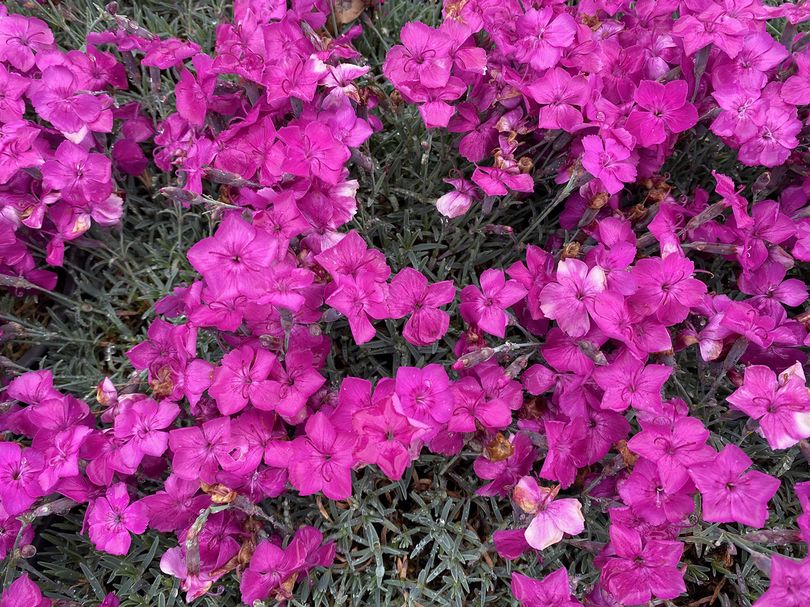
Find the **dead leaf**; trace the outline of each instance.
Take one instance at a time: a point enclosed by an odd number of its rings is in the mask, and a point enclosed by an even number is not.
[[[333,13],[339,25],[342,25],[350,23],[359,17],[368,6],[367,0],[334,0],[334,6]]]

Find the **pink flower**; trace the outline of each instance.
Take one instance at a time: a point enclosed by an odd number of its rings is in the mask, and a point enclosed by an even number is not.
[[[342,276],[357,279],[363,277],[369,278],[374,282],[385,282],[390,275],[391,271],[382,252],[374,248],[370,249],[361,235],[352,229],[336,244],[326,249],[317,255],[315,259],[332,277],[337,282]]]
[[[590,327],[589,313],[588,309],[596,295],[606,288],[606,277],[604,271],[598,266],[590,268],[582,261],[574,258],[561,260],[558,265],[555,280],[544,286],[538,297],[541,310],[546,317],[557,321],[561,329],[572,337],[580,337],[586,334]]]
[[[388,307],[392,318],[401,318],[410,314],[403,331],[403,337],[412,344],[419,346],[426,346],[440,339],[448,331],[450,316],[438,308],[449,303],[454,299],[456,290],[451,280],[429,284],[425,276],[413,268],[404,268],[392,279],[388,294]]]
[[[57,149],[53,159],[45,162],[42,168],[43,180],[43,186],[55,190],[59,190],[62,198],[68,202],[78,206],[93,202],[101,202],[109,198],[113,188],[111,176],[111,163],[109,159],[101,154],[89,153],[79,146],[69,141],[63,141]]]
[[[269,235],[259,230],[235,213],[230,213],[224,217],[214,236],[201,240],[190,248],[187,255],[192,266],[205,278],[207,283],[224,294],[235,294],[254,295],[262,291],[265,284],[264,275],[274,259],[275,248]]]
[[[459,217],[468,212],[473,203],[478,197],[477,189],[474,184],[465,179],[455,179],[450,178],[444,179],[445,183],[452,185],[454,189],[436,200],[436,206],[439,213],[446,217],[451,218]]]
[[[150,527],[159,531],[166,532],[176,531],[193,523],[200,511],[208,506],[212,500],[208,495],[200,493],[200,484],[198,479],[192,480],[185,480],[172,473],[165,481],[163,490],[144,497],[141,502],[147,509]]]
[[[631,272],[638,285],[638,289],[631,299],[632,303],[647,309],[649,314],[655,314],[659,321],[667,325],[673,325],[686,319],[691,308],[698,305],[707,291],[705,284],[694,278],[694,264],[680,253],[673,253],[663,258],[647,258],[638,260]]]
[[[660,473],[655,463],[645,459],[639,459],[629,476],[618,484],[619,494],[623,502],[631,507],[635,515],[652,524],[661,524],[666,522],[677,523],[683,522],[686,516],[694,510],[694,487],[688,483],[675,490],[668,489],[661,479]]]
[[[285,463],[289,466],[290,482],[302,495],[311,495],[322,491],[325,496],[334,500],[345,500],[350,496],[352,487],[351,468],[353,464],[352,450],[354,443],[354,436],[335,427],[326,414],[319,412],[308,418],[305,427],[305,436],[297,437],[290,445],[290,460]]]
[[[39,476],[39,481],[42,489],[45,493],[49,493],[61,478],[73,478],[79,474],[79,451],[86,439],[93,431],[86,426],[74,426],[69,429],[57,433],[53,438],[51,446],[45,450],[43,466]]]
[[[807,390],[801,364],[797,363],[778,376],[774,371],[764,365],[752,365],[746,368],[742,386],[726,398],[734,408],[741,410],[759,423],[759,432],[773,449],[785,449],[810,436],[810,395]]]
[[[515,304],[526,296],[527,291],[520,283],[514,280],[506,280],[503,270],[487,269],[480,276],[481,290],[470,284],[462,290],[459,309],[464,320],[495,336],[503,338],[508,322],[508,316],[505,310]]]
[[[541,478],[559,482],[562,489],[570,487],[574,482],[578,468],[586,465],[587,441],[586,421],[582,418],[576,418],[568,421],[545,420],[543,425],[548,445],[548,450],[540,474]]]
[[[58,64],[44,68],[41,79],[32,84],[30,88],[30,99],[37,113],[59,130],[74,143],[80,143],[90,130],[102,132],[111,131],[112,114],[107,107],[109,100],[103,96],[94,95],[83,91],[83,82],[68,68]]]
[[[485,167],[477,166],[472,176],[472,180],[487,196],[496,196],[508,194],[510,190],[521,192],[533,192],[534,188],[534,180],[530,174],[519,173],[515,166],[509,167]]]
[[[203,480],[210,483],[214,482],[216,473],[219,468],[219,460],[225,457],[231,449],[230,435],[231,431],[231,422],[229,417],[220,417],[206,421],[200,425],[174,429],[169,434],[169,446],[173,454],[172,461],[172,471],[179,479],[191,481]]]
[[[672,33],[683,40],[684,49],[689,56],[693,55],[703,48],[710,44],[714,44],[733,60],[742,48],[744,36],[749,32],[747,25],[732,16],[722,4],[713,3],[696,3],[696,9],[695,14],[687,14],[680,17],[673,25]]]
[[[284,418],[294,418],[303,410],[309,397],[316,393],[326,381],[313,366],[313,352],[306,350],[297,350],[286,353],[284,364],[274,364],[266,381],[262,382],[258,392],[259,402],[258,408],[274,410]]]
[[[763,527],[768,517],[767,503],[776,493],[780,485],[780,480],[757,470],[745,472],[752,464],[752,460],[736,445],[730,444],[725,447],[713,461],[696,464],[690,467],[689,473],[702,496],[702,517],[705,521],[718,523],[733,522],[758,528]]]
[[[590,98],[591,88],[587,80],[581,76],[571,76],[568,71],[561,68],[554,68],[547,71],[542,78],[532,83],[529,87],[529,94],[540,106],[539,127],[547,129],[560,129],[569,132],[573,131],[583,123],[581,109]]]
[[[406,417],[395,411],[392,394],[382,398],[369,408],[362,409],[353,415],[352,424],[359,437],[355,450],[355,455],[360,461],[377,465],[390,480],[399,480],[413,458],[412,447],[417,429],[411,425]]]
[[[683,549],[683,544],[673,541],[650,539],[645,540],[638,531],[615,524],[610,525],[610,545],[614,553],[607,558],[601,572],[601,582],[618,602],[628,605],[638,605],[649,602],[651,598],[666,599],[674,599],[686,590],[682,572],[677,568]]]
[[[208,393],[216,400],[219,411],[224,415],[230,415],[242,410],[250,403],[261,408],[270,407],[273,402],[269,398],[265,382],[272,369],[279,365],[275,356],[270,352],[262,348],[255,349],[247,345],[227,353],[214,371],[213,380]]]
[[[648,147],[664,142],[669,134],[676,134],[688,130],[697,123],[698,115],[695,106],[687,101],[689,88],[687,82],[683,80],[671,81],[665,84],[650,80],[645,80],[639,83],[633,98],[640,109],[634,109],[627,118],[626,127],[644,147]]]
[[[209,102],[213,95],[217,79],[216,74],[211,72],[212,59],[206,55],[201,53],[193,57],[193,63],[197,73],[196,77],[188,70],[183,68],[180,73],[180,78],[175,88],[176,104],[178,114],[187,120],[191,125],[200,127],[204,124]]]
[[[408,23],[402,28],[400,35],[403,45],[394,46],[385,57],[384,73],[395,82],[414,82],[423,87],[431,89],[444,87],[449,81],[453,63],[451,55],[451,40],[448,35],[417,21]]]
[[[785,163],[789,157],[792,150],[799,146],[799,141],[796,137],[802,129],[802,124],[797,115],[796,109],[790,106],[782,107],[777,105],[768,107],[767,111],[763,112],[760,121],[754,121],[758,128],[755,134],[743,143],[739,151],[739,160],[744,164],[751,166],[762,165],[768,167],[774,167]]]
[[[655,463],[664,486],[670,493],[677,491],[689,480],[688,471],[695,464],[708,461],[714,456],[714,452],[706,443],[710,433],[701,421],[693,417],[684,416],[676,418],[668,424],[662,423],[641,422],[642,431],[633,436],[627,443],[628,449]]]
[[[89,506],[87,517],[87,521],[89,536],[97,549],[116,555],[125,555],[129,550],[131,543],[130,533],[141,534],[146,530],[148,522],[146,507],[139,501],[131,504],[126,485],[122,483],[117,483],[109,488],[104,496],[97,499]]]
[[[361,275],[356,278],[342,277],[337,281],[337,288],[325,301],[333,308],[345,316],[349,323],[353,338],[358,345],[368,342],[375,336],[376,331],[368,318],[379,319],[389,318],[389,311],[385,304],[386,294],[386,285],[375,281],[367,275]]]
[[[454,400],[450,387],[450,381],[444,369],[436,364],[429,364],[423,368],[407,367],[402,366],[397,369],[395,390],[397,398],[394,405],[397,411],[408,418],[411,422],[422,427],[430,427],[447,422],[452,417]]]
[[[115,418],[114,427],[115,438],[123,442],[119,452],[124,465],[133,469],[138,467],[145,455],[156,457],[164,453],[168,445],[168,433],[164,430],[170,426],[180,412],[180,408],[176,404],[166,401],[158,403],[148,398],[136,402],[122,410]]]
[[[654,364],[646,365],[629,353],[625,352],[608,365],[596,368],[593,375],[597,384],[605,391],[602,397],[601,408],[621,412],[629,406],[639,411],[654,412],[658,411],[662,401],[661,396],[661,390],[673,371],[671,367]]]
[[[583,167],[595,177],[599,179],[609,194],[616,194],[624,188],[623,183],[631,183],[635,181],[637,173],[635,164],[631,158],[632,154],[630,149],[612,137],[603,137],[595,135],[587,135],[582,141],[584,152],[582,159]]]
[[[28,72],[35,64],[35,53],[52,50],[54,43],[54,38],[52,32],[44,21],[36,18],[13,14],[0,17],[0,61],[6,61],[22,72]]]
[[[511,585],[511,590],[514,597],[519,601],[520,607],[581,607],[582,604],[571,595],[568,574],[566,568],[558,568],[541,580],[528,577],[516,572],[512,572]]]
[[[525,532],[526,539],[529,545],[537,550],[543,550],[559,542],[563,539],[564,534],[577,535],[584,530],[584,519],[579,501],[575,499],[555,499],[558,489],[545,487],[541,487],[533,477],[525,476],[518,483],[512,492],[512,499],[523,512],[534,515],[532,520]]]
[[[476,490],[476,495],[491,496],[497,495],[506,496],[523,476],[528,475],[537,457],[537,453],[528,434],[521,432],[509,437],[512,451],[508,458],[495,461],[491,460],[484,454],[474,460],[474,469],[477,477],[491,481]]]
[[[43,598],[40,590],[37,586],[29,577],[27,573],[25,573],[12,582],[2,593],[0,597],[0,607],[50,607],[52,604],[50,599]]]
[[[810,557],[799,562],[776,553],[771,557],[770,580],[770,585],[766,592],[754,603],[754,607],[803,607],[810,599]]]
[[[783,100],[792,105],[805,105],[810,104],[810,52],[806,51],[794,56],[795,61],[798,69],[797,73],[789,77],[784,83],[780,90],[780,94]]]
[[[0,63],[0,121],[7,123],[13,122],[22,119],[25,109],[25,102],[23,95],[29,87],[30,81],[16,73],[10,72]]]
[[[240,586],[242,602],[252,606],[256,601],[273,597],[282,603],[289,598],[295,581],[307,575],[311,569],[318,566],[327,567],[332,564],[335,554],[335,546],[333,542],[323,544],[323,536],[317,529],[307,526],[299,528],[285,549],[270,540],[263,540],[257,547],[251,558],[249,566],[242,575]]]
[[[550,5],[539,10],[530,8],[519,16],[515,24],[515,28],[518,38],[515,54],[518,60],[530,64],[537,70],[543,70],[554,66],[561,59],[563,50],[573,43],[577,30],[577,26],[572,16],[564,12],[554,16],[554,10]]]
[[[31,448],[22,449],[17,443],[7,442],[0,442],[0,503],[7,514],[16,515],[28,509],[42,494],[38,478],[43,466],[43,458],[40,452]]]
[[[313,121],[304,127],[298,126],[289,126],[280,129],[278,133],[279,138],[286,146],[286,160],[284,164],[285,171],[297,176],[306,177],[317,176],[328,184],[335,185],[339,182],[344,170],[344,166],[349,159],[351,154],[346,146],[334,138],[329,128],[320,122]]]

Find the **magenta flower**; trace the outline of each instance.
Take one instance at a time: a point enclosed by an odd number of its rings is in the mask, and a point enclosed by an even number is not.
[[[487,196],[499,196],[508,194],[510,190],[521,192],[532,192],[534,189],[534,181],[531,175],[518,172],[517,166],[507,167],[485,167],[477,166],[472,176],[472,180]]]
[[[653,524],[660,524],[665,522],[678,523],[683,521],[694,509],[694,501],[692,496],[695,487],[688,483],[673,491],[667,489],[661,478],[660,473],[655,463],[645,459],[640,459],[636,464],[628,477],[618,485],[619,493],[623,502],[632,508],[635,514],[646,521]]]
[[[587,441],[587,435],[586,422],[581,418],[576,418],[567,422],[546,420],[543,424],[548,445],[548,450],[539,476],[545,479],[559,482],[562,489],[570,487],[574,482],[578,468],[586,465]]]
[[[52,604],[50,600],[42,597],[41,591],[37,586],[29,577],[27,572],[16,579],[3,591],[0,597],[0,607],[50,607]]]
[[[694,273],[694,264],[681,254],[673,253],[663,258],[647,258],[638,260],[631,272],[637,283],[638,288],[631,301],[636,305],[645,307],[650,314],[654,313],[659,321],[667,325],[673,325],[686,319],[691,308],[697,306],[702,300],[707,291],[705,284],[692,277]]]
[[[368,408],[362,409],[353,415],[352,424],[359,437],[355,450],[355,455],[360,461],[371,464],[376,464],[385,475],[392,480],[399,480],[413,458],[413,445],[417,429],[409,423],[408,418],[395,411],[392,397],[387,397]]]
[[[269,410],[274,410],[284,418],[294,418],[301,412],[310,396],[316,393],[327,380],[313,367],[313,352],[306,350],[298,350],[286,353],[283,366],[279,364],[272,365],[269,376],[266,381],[261,382],[256,394],[258,398],[258,408]]]
[[[410,315],[403,330],[403,337],[412,344],[419,346],[427,346],[441,338],[448,331],[450,316],[438,308],[449,303],[454,299],[456,290],[451,280],[429,284],[425,276],[413,268],[404,268],[392,279],[388,294],[388,308],[392,318],[400,318]]]
[[[200,484],[195,476],[195,480],[183,480],[175,474],[172,474],[165,480],[163,490],[147,496],[141,499],[141,503],[146,507],[151,528],[164,532],[170,532],[179,530],[193,523],[200,511],[207,507],[211,501],[209,496],[200,492]]]
[[[598,265],[590,268],[581,260],[573,259],[564,259],[559,262],[554,281],[545,285],[539,295],[540,309],[546,317],[557,321],[561,329],[572,337],[582,337],[590,330],[589,308],[595,296],[606,288],[606,277],[604,272]]]
[[[286,159],[284,163],[284,170],[294,175],[308,178],[314,175],[331,185],[336,185],[341,179],[345,164],[349,159],[351,154],[348,148],[334,137],[330,129],[322,123],[313,121],[304,127],[298,126],[290,126],[280,129],[278,133],[279,138],[286,146]]]
[[[352,485],[351,470],[353,463],[352,451],[355,440],[352,435],[335,427],[326,414],[319,412],[308,418],[305,427],[305,436],[300,436],[291,442],[291,459],[285,463],[289,466],[290,482],[302,495],[311,495],[320,491],[327,497],[334,500],[346,500],[351,494]]]
[[[35,53],[39,53],[52,50],[54,46],[54,38],[52,32],[44,21],[36,18],[13,14],[2,16],[0,20],[0,61],[6,61],[21,72],[27,72],[35,66]]]
[[[187,255],[192,266],[205,278],[207,283],[222,293],[231,294],[241,293],[247,296],[259,294],[265,285],[265,274],[274,259],[275,249],[271,237],[244,220],[237,213],[229,213],[224,218],[214,236],[199,241],[189,249]]]
[[[173,454],[172,461],[172,471],[179,479],[191,481],[203,480],[210,483],[214,482],[216,473],[219,468],[219,460],[227,455],[232,446],[230,442],[231,426],[230,417],[221,417],[206,421],[201,425],[175,429],[169,433],[169,446]]]
[[[802,607],[810,601],[810,557],[800,561],[796,561],[778,554],[774,554],[771,558],[770,579],[770,585],[766,592],[755,602],[753,607]]]
[[[525,63],[529,63],[537,70],[543,70],[555,66],[562,56],[563,50],[573,43],[577,30],[577,25],[572,16],[565,12],[555,15],[554,10],[550,5],[538,10],[530,8],[518,17],[515,26],[516,33],[518,37],[515,54],[517,59]]]
[[[326,249],[316,256],[316,261],[337,281],[342,277],[348,277],[356,279],[363,277],[371,278],[373,282],[385,282],[390,275],[391,271],[382,252],[376,249],[369,249],[365,241],[361,235],[353,230],[344,235],[338,243]]]
[[[734,408],[741,410],[759,423],[759,432],[773,449],[785,449],[810,436],[810,395],[807,390],[801,364],[797,363],[777,377],[774,371],[763,365],[752,365],[746,368],[742,385],[733,393],[726,398]]]
[[[810,104],[810,53],[805,52],[794,55],[794,58],[798,71],[784,82],[780,90],[780,94],[783,100],[792,105],[805,105]]]
[[[528,434],[521,432],[510,437],[509,441],[513,452],[505,459],[494,461],[488,458],[485,454],[478,457],[474,462],[474,469],[477,477],[490,481],[476,491],[476,495],[491,496],[507,496],[520,479],[529,473],[537,457],[537,453]]]
[[[342,277],[337,282],[337,288],[325,301],[334,309],[346,316],[354,339],[358,345],[371,341],[377,332],[368,318],[383,319],[389,317],[389,312],[385,302],[387,285],[375,281],[366,275],[361,275],[356,278]]]
[[[636,180],[637,172],[635,163],[632,158],[632,153],[630,149],[613,137],[602,137],[594,135],[587,135],[582,141],[584,152],[582,159],[582,166],[603,184],[609,194],[615,194],[622,190],[624,183],[631,183]]]
[[[516,572],[512,572],[511,583],[511,590],[514,598],[518,600],[520,607],[582,607],[581,603],[572,596],[567,570],[560,567],[541,580],[528,577]]]
[[[436,200],[436,207],[439,213],[446,217],[451,218],[459,217],[468,212],[474,201],[478,199],[479,195],[476,187],[473,183],[465,179],[458,179],[448,178],[443,181],[453,186],[453,190],[443,195]]]
[[[763,527],[768,517],[767,503],[776,493],[780,485],[780,480],[757,470],[745,472],[752,464],[752,460],[736,445],[730,444],[725,447],[713,461],[696,464],[689,468],[689,473],[702,496],[702,516],[705,521],[718,523],[733,522],[758,528]]]
[[[569,498],[563,499],[556,499],[558,488],[541,487],[532,476],[524,476],[518,483],[512,492],[512,499],[523,512],[534,516],[525,532],[525,537],[528,544],[537,550],[542,550],[559,542],[563,539],[564,534],[577,535],[584,530],[584,517],[582,513],[581,505],[578,500]]]
[[[798,135],[802,128],[802,122],[798,119],[796,109],[790,106],[786,107],[773,106],[763,113],[763,118],[756,133],[741,145],[739,152],[739,161],[750,166],[762,165],[766,167],[775,167],[785,163],[794,149],[799,145]]]
[[[162,455],[167,448],[169,436],[165,429],[169,427],[179,414],[181,409],[174,403],[166,401],[158,403],[148,398],[136,402],[122,410],[116,417],[114,423],[115,438],[122,442],[119,453],[124,465],[133,469],[138,467],[145,455],[156,457]]]
[[[0,503],[7,514],[16,515],[25,511],[43,494],[38,479],[43,467],[43,458],[40,452],[31,448],[22,449],[19,444],[10,442],[0,442]]]
[[[117,483],[109,488],[104,496],[93,501],[88,510],[87,519],[88,530],[90,538],[97,549],[116,555],[125,555],[129,550],[131,543],[130,533],[141,534],[145,532],[148,522],[147,508],[140,502],[130,503],[130,498],[125,483]]]
[[[594,380],[605,391],[602,397],[601,408],[621,412],[629,406],[639,411],[657,412],[661,404],[661,390],[673,371],[671,367],[654,364],[646,365],[627,352],[617,358],[608,365],[596,368],[593,374]]]
[[[16,73],[10,72],[0,63],[0,121],[8,123],[20,120],[25,112],[25,101],[23,96],[30,84],[30,81]]]
[[[713,449],[706,444],[709,432],[700,420],[693,417],[684,416],[676,418],[669,424],[641,422],[642,431],[631,438],[627,444],[629,449],[655,463],[665,488],[671,493],[677,491],[689,480],[688,471],[693,465],[710,460],[714,455]]]
[[[230,415],[242,410],[250,403],[260,408],[269,408],[276,404],[271,399],[265,382],[272,370],[280,366],[274,354],[260,347],[256,349],[245,345],[226,354],[221,361],[219,366],[214,371],[213,380],[208,393],[216,400],[219,411],[224,415]]]
[[[450,381],[444,369],[436,364],[429,364],[423,368],[409,367],[401,367],[397,368],[395,390],[397,399],[394,405],[397,411],[406,417],[413,423],[422,427],[430,427],[447,422],[452,417],[454,400],[450,385]]]
[[[679,542],[653,539],[643,539],[639,532],[633,529],[624,528],[614,523],[610,528],[610,545],[614,552],[606,561],[601,572],[601,582],[618,602],[628,605],[638,605],[646,603],[652,598],[665,599],[673,599],[686,591],[683,574],[677,567],[683,550],[683,544]]]
[[[299,528],[285,549],[269,540],[263,540],[257,547],[251,558],[249,567],[244,571],[240,584],[241,598],[244,603],[252,606],[255,601],[272,597],[283,603],[289,597],[296,579],[304,576],[314,567],[331,565],[334,559],[335,551],[334,543],[323,544],[323,536],[317,529],[307,526]]]
[[[86,426],[77,425],[58,433],[52,438],[52,445],[44,451],[44,460],[42,469],[39,476],[39,481],[42,489],[46,494],[51,491],[60,479],[76,477],[79,473],[79,451],[87,438],[93,431]]]
[[[89,153],[79,146],[69,141],[63,141],[58,147],[52,160],[47,160],[42,167],[43,181],[43,186],[55,190],[59,190],[62,198],[68,202],[78,206],[93,202],[101,202],[108,199],[113,189],[111,174],[111,161],[101,154]]]
[[[488,269],[481,274],[479,279],[481,290],[470,284],[461,291],[461,302],[459,309],[464,320],[495,336],[503,338],[508,322],[508,316],[505,310],[515,304],[526,296],[527,290],[516,280],[507,280],[502,270]]]
[[[581,110],[590,98],[591,88],[587,80],[581,76],[571,76],[566,70],[559,68],[554,68],[547,71],[542,78],[532,83],[529,87],[529,94],[540,106],[539,128],[552,129],[559,129],[571,132],[581,125],[583,121]]]
[[[384,67],[385,74],[394,81],[411,82],[429,89],[443,88],[447,84],[450,78],[453,61],[451,55],[451,39],[444,33],[419,22],[409,22],[401,29],[400,36],[403,44],[393,47],[387,55]]]
[[[665,84],[650,80],[645,80],[640,82],[633,97],[639,109],[635,109],[629,114],[625,127],[645,147],[663,143],[669,134],[677,134],[692,128],[697,123],[698,115],[695,106],[687,101],[689,87],[686,81],[682,80],[671,81]]]

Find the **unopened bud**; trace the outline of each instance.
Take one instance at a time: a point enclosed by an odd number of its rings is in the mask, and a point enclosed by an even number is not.
[[[580,340],[577,344],[581,352],[593,361],[597,366],[604,366],[608,364],[606,356],[591,342],[587,340]]]
[[[490,360],[496,353],[494,349],[489,347],[484,347],[484,348],[464,354],[456,360],[452,366],[453,369],[457,371],[471,368],[479,364]]]

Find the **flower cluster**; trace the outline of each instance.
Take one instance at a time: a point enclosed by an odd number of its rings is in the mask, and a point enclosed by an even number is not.
[[[617,607],[674,599],[686,591],[683,535],[698,522],[764,527],[781,480],[760,470],[742,448],[701,417],[675,377],[687,354],[717,373],[708,401],[726,379],[736,388],[721,408],[747,423],[771,449],[786,449],[810,437],[810,398],[803,371],[810,339],[796,308],[809,298],[805,283],[794,277],[796,261],[810,261],[810,182],[798,171],[784,174],[772,200],[757,191],[749,201],[726,175],[714,173],[715,187],[675,198],[660,171],[680,136],[703,121],[749,164],[791,164],[802,106],[803,51],[787,26],[781,40],[770,38],[765,20],[785,15],[790,23],[805,19],[805,10],[706,2],[581,3],[448,0],[440,28],[410,22],[386,59],[385,74],[407,100],[417,104],[426,125],[463,133],[459,152],[475,165],[471,179],[451,178],[455,190],[436,203],[445,216],[462,216],[479,197],[533,191],[531,147],[566,152],[552,168],[560,182],[569,182],[559,226],[542,246],[528,243],[520,260],[505,268],[480,268],[477,284],[457,285],[408,267],[397,268],[349,224],[358,210],[350,162],[365,163],[361,147],[383,125],[375,111],[381,100],[363,81],[369,69],[353,46],[359,26],[333,37],[325,27],[331,6],[327,0],[286,3],[236,0],[233,23],[220,22],[211,56],[192,43],[155,37],[131,24],[90,37],[175,80],[176,112],[158,124],[153,163],[178,181],[163,193],[184,205],[203,204],[216,211],[217,229],[186,253],[196,278],[160,300],[146,338],[127,353],[149,390],[118,390],[109,379],[98,384],[99,411],[56,389],[47,370],[21,375],[4,390],[13,407],[0,416],[0,429],[17,437],[0,445],[0,550],[5,555],[32,541],[31,522],[62,507],[86,504],[84,529],[98,551],[127,554],[133,533],[173,533],[178,543],[161,557],[162,570],[178,578],[190,601],[233,572],[245,601],[286,600],[313,569],[331,565],[337,548],[312,526],[289,530],[264,508],[288,491],[342,501],[352,496],[353,471],[370,465],[397,481],[424,450],[450,457],[472,448],[480,495],[513,502],[515,517],[492,537],[500,557],[518,560],[585,532],[589,515],[607,514],[609,532],[597,549],[598,583],[574,589],[564,568],[538,580],[514,573],[512,593],[526,607],[586,605]],[[454,345],[455,360],[398,368],[393,377],[329,377],[333,340],[343,330],[359,346],[373,340],[383,319],[417,349],[444,340]],[[89,177],[104,157],[73,142],[70,130],[42,166],[43,184],[57,184],[49,168],[82,154],[82,179],[58,185],[62,202],[111,193],[111,181]],[[809,576],[810,564],[774,556],[771,586],[757,607],[773,606]],[[2,595],[17,593],[34,605],[48,603],[25,575]],[[717,256],[734,271],[707,284],[703,267]],[[132,133],[117,142],[125,167],[140,139]],[[645,201],[633,205],[633,187],[639,177],[647,180]],[[736,95],[746,96],[745,112],[722,105]],[[804,507],[810,510],[810,489],[794,488]],[[797,522],[804,541],[810,534],[808,514]],[[144,496],[144,478],[158,488]]]
[[[111,54],[89,43],[84,51],[62,51],[55,45],[53,33],[44,22],[36,18],[7,13],[6,7],[0,7],[0,274],[20,277],[42,288],[53,289],[57,275],[39,267],[33,253],[38,248],[45,248],[45,261],[52,266],[62,266],[65,244],[82,236],[92,225],[111,226],[117,224],[122,216],[123,201],[113,178],[115,171],[121,175],[141,175],[148,162],[138,143],[151,137],[152,123],[140,114],[137,104],[116,105],[114,93],[129,87],[124,65]]]
[[[574,3],[509,0],[445,0],[443,21],[437,29],[416,21],[402,28],[401,43],[390,50],[384,72],[407,102],[417,104],[426,126],[460,134],[457,151],[475,167],[470,181],[456,176],[447,180],[454,189],[436,203],[440,214],[458,218],[481,198],[533,191],[535,179],[551,177],[581,191],[581,197],[568,204],[587,204],[594,210],[615,202],[611,197],[630,184],[655,176],[673,152],[677,140],[686,133],[708,129],[737,152],[744,165],[772,167],[804,163],[800,152],[803,107],[809,102],[810,62],[804,41],[796,37],[796,25],[810,19],[810,12],[803,3],[769,7],[760,2],[681,2],[674,0],[629,3],[601,0]],[[766,25],[783,17],[789,21],[781,40],[774,39]]]

